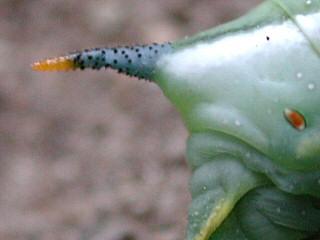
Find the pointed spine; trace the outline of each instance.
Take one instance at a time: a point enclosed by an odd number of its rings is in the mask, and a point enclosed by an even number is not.
[[[156,44],[140,46],[109,48],[98,48],[76,52],[40,61],[32,65],[36,69],[41,71],[68,70],[73,70],[78,68],[83,69],[96,69],[98,70],[104,67],[118,70],[118,72],[144,79],[153,80],[157,62],[162,55],[172,52],[172,47],[170,43],[165,44]]]

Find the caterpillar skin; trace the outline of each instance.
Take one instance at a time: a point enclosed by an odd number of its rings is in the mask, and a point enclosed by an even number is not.
[[[101,58],[102,49],[76,53],[53,59],[56,63],[49,65],[50,59],[38,63],[33,66],[41,70],[51,69],[100,68],[104,66],[115,68],[128,74],[151,80],[158,84],[172,104],[179,110],[190,133],[187,148],[188,162],[192,171],[190,186],[192,202],[189,208],[189,220],[186,240],[270,240],[300,240],[317,236],[320,232],[320,49],[320,0],[269,0],[241,18],[186,39],[158,48],[158,54],[148,50],[148,47],[138,48],[143,54],[143,58],[137,57],[134,49],[128,54],[133,61],[131,65],[121,53],[124,48],[110,50],[108,63]]]

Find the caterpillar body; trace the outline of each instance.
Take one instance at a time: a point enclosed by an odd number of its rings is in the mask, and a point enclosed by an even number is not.
[[[61,70],[110,67],[129,75],[147,79],[157,83],[171,102],[181,113],[186,126],[190,133],[187,148],[188,161],[193,174],[190,183],[192,202],[189,209],[189,221],[186,240],[217,240],[222,239],[253,240],[257,239],[290,240],[304,239],[320,234],[320,48],[320,0],[269,0],[239,19],[198,34],[193,37],[169,44],[118,48],[94,49],[64,55],[35,63],[33,67],[38,70]]]

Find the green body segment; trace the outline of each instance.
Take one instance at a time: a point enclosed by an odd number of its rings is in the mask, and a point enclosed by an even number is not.
[[[300,239],[317,233],[320,229],[320,216],[319,207],[315,207],[314,201],[319,203],[320,191],[320,18],[320,0],[306,1],[273,0],[266,2],[242,18],[173,44],[174,51],[160,58],[157,64],[157,72],[155,81],[180,112],[191,135],[188,144],[188,160],[193,172],[190,188],[193,200],[189,212],[188,240],[225,239]],[[285,109],[291,109],[301,114],[306,122],[306,128],[300,131],[293,126],[285,117]],[[264,199],[270,199],[274,195],[278,199],[271,203]],[[261,212],[257,207],[257,199],[261,199]],[[288,223],[288,215],[293,222]],[[280,212],[276,211],[279,204]],[[299,226],[303,221],[304,227]],[[309,224],[314,226],[311,230]],[[303,214],[304,220],[300,221]]]
[[[320,162],[317,157],[320,153],[320,115],[314,114],[320,110],[318,103],[320,99],[319,75],[320,67],[319,54],[306,36],[292,19],[296,16],[282,15],[281,21],[269,22],[267,26],[261,24],[246,30],[239,30],[233,33],[227,30],[228,24],[221,27],[224,31],[216,30],[219,36],[215,38],[214,31],[208,31],[212,35],[206,40],[193,41],[188,48],[183,41],[176,43],[177,49],[175,53],[164,56],[159,62],[160,73],[156,80],[166,95],[182,113],[188,128],[191,132],[203,131],[209,129],[226,133],[241,139],[272,158],[280,164],[292,169],[307,170],[320,169]],[[294,109],[302,113],[306,120],[308,127],[302,132],[297,131],[285,121],[284,112],[286,108]],[[285,13],[273,1],[269,1],[250,14],[256,16],[269,11],[272,5],[279,13]],[[235,22],[231,22],[230,29],[235,29]],[[317,0],[311,3],[316,4]]]

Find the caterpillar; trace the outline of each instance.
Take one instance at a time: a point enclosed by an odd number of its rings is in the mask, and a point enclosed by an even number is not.
[[[192,37],[171,43],[140,46],[96,49],[74,52],[34,63],[32,67],[39,71],[112,68],[128,75],[152,81],[159,85],[165,95],[180,112],[190,134],[187,145],[187,158],[192,174],[190,182],[190,192],[193,200],[189,208],[187,240],[219,240],[223,239],[252,240],[258,239],[287,240],[306,239],[320,234],[320,49],[320,0],[268,0],[242,17],[233,21],[197,34]]]

